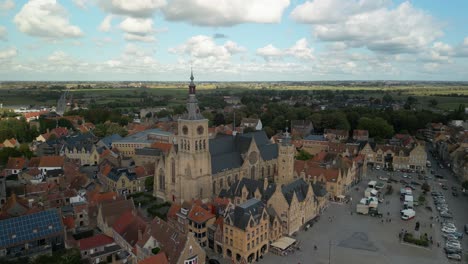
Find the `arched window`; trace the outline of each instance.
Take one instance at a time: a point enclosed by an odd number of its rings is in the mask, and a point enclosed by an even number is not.
[[[251,179],[255,179],[255,166],[252,166],[251,168],[251,172],[250,173]]]
[[[162,168],[160,168],[159,173],[159,189],[161,190],[165,190],[165,177],[164,172]]]
[[[231,185],[231,176],[229,176],[227,177],[228,187],[232,186]]]
[[[220,190],[223,189],[224,185],[223,187],[223,179],[221,178],[219,182]]]
[[[267,167],[267,176],[271,176],[271,169],[269,164]]]
[[[187,141],[187,150],[190,150],[190,141]]]
[[[200,141],[202,140],[198,141],[199,145],[199,150],[202,150],[202,141]]]
[[[172,183],[175,183],[176,181],[176,170],[175,161],[173,157],[171,160],[171,175]]]
[[[216,194],[216,181],[213,181],[212,186],[212,191],[215,196]]]
[[[206,150],[206,140],[203,140],[203,149]]]
[[[198,141],[195,141],[195,149],[197,152],[198,148]]]
[[[237,173],[235,176],[235,181],[238,181],[239,179],[239,177]]]
[[[263,166],[261,169],[261,173],[262,179],[265,175],[264,174],[265,170]]]
[[[277,170],[276,164],[274,164],[273,167],[273,173],[276,174]]]

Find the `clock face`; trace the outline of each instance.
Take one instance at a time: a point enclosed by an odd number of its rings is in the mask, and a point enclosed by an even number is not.
[[[204,131],[204,130],[203,126],[198,126],[197,129],[197,133],[200,135],[202,135]]]
[[[251,152],[249,155],[249,160],[250,164],[255,164],[257,162],[258,158],[258,154],[255,152]]]
[[[188,133],[188,127],[187,126],[183,126],[182,131],[184,135],[187,135]]]

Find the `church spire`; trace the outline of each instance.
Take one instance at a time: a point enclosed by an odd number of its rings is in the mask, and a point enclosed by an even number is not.
[[[190,120],[198,120],[203,119],[203,116],[202,116],[198,107],[198,102],[195,95],[196,91],[196,86],[194,82],[193,71],[194,70],[191,70],[190,83],[188,87],[189,87],[189,97],[187,103],[187,113],[186,118]]]
[[[195,90],[196,86],[193,81],[194,79],[193,75],[193,71],[191,68],[191,72],[190,81],[191,79],[189,86],[189,94],[195,94]]]

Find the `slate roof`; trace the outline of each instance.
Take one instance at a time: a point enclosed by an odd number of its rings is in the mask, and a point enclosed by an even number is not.
[[[116,182],[117,181],[124,175],[131,181],[137,179],[137,174],[134,172],[130,172],[128,168],[112,168],[108,174],[107,177]]]
[[[87,151],[91,151],[94,146],[94,142],[96,139],[94,135],[90,133],[81,133],[83,134],[79,134],[72,136],[68,137],[64,139],[64,143],[65,147],[71,150],[71,149],[76,148],[80,152],[83,148]]]
[[[320,183],[312,183],[312,187],[315,195],[319,197],[324,197],[327,193],[325,185]]]
[[[241,167],[243,163],[242,154],[245,154],[248,150],[254,139],[261,154],[262,160],[269,160],[276,159],[278,155],[278,145],[271,143],[264,131],[256,131],[249,133],[233,136],[218,134],[214,139],[210,139],[209,145],[211,158],[212,173],[215,174],[224,170],[228,170]]]
[[[319,141],[327,141],[326,138],[322,135],[308,135],[308,136],[304,138],[304,140]]]
[[[236,207],[229,213],[229,216],[233,222],[235,227],[245,230],[248,224],[251,217],[253,217],[255,221],[258,221],[262,215],[264,207],[263,203],[259,200],[253,198]]]
[[[281,190],[289,205],[290,205],[294,194],[295,193],[298,200],[300,202],[304,201],[307,195],[309,185],[301,178],[298,179],[288,184],[281,187]]]
[[[159,156],[163,153],[161,149],[155,148],[150,148],[144,147],[146,148],[139,148],[135,149],[135,155],[150,156]]]
[[[108,147],[110,147],[112,143],[112,142],[117,141],[122,139],[122,137],[118,134],[114,134],[109,136],[108,136],[101,139],[100,141],[106,145]]]

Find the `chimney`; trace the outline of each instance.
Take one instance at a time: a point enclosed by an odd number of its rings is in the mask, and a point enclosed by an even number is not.
[[[139,227],[138,232],[138,239],[139,241],[142,240],[142,231]]]

